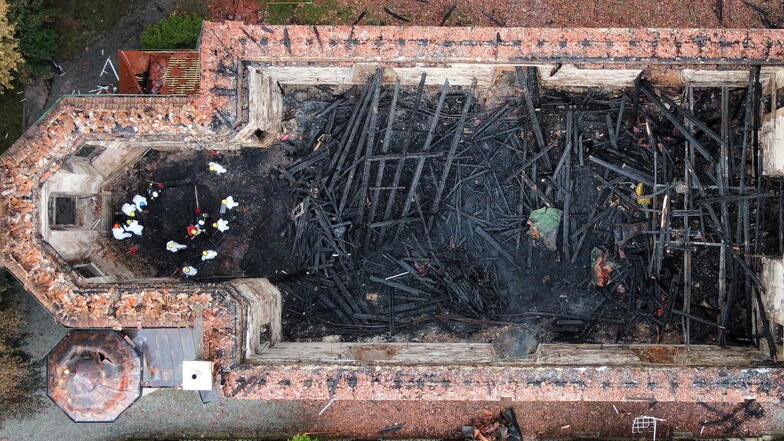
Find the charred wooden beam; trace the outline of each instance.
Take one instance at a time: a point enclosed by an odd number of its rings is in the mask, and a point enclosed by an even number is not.
[[[641,182],[649,186],[653,187],[654,183],[653,179],[649,176],[625,164],[623,164],[619,167],[615,165],[589,154],[588,158],[590,161],[602,166],[616,173],[626,177],[638,183]]]
[[[347,128],[344,132],[338,147],[338,153],[334,155],[328,169],[340,171],[347,157],[351,145],[361,122],[363,114],[366,108],[370,103],[373,93],[381,79],[383,73],[383,69],[378,69],[372,80],[369,81],[360,98],[354,108],[347,124]],[[332,182],[330,188],[335,188],[336,182]]]
[[[514,267],[519,269],[519,266],[513,256],[507,251],[486,231],[482,227],[477,225],[473,230],[494,249],[503,257]]]
[[[680,132],[703,157],[712,164],[715,162],[712,156],[688,129],[678,119],[667,107],[663,105],[661,101],[654,91],[644,85],[642,85],[639,89],[654,105]]]
[[[521,66],[517,66],[515,70],[517,82],[523,88],[525,100],[531,125],[535,135],[539,149],[541,150],[545,149],[546,144],[539,120],[533,100],[533,93],[529,87],[527,79]]]
[[[411,21],[407,18],[402,16],[392,11],[386,7],[385,8],[384,6],[383,11],[394,18],[404,22],[409,22]]]
[[[440,93],[438,103],[430,125],[423,149],[423,152],[429,152],[431,147],[436,127],[438,123],[445,99],[449,89],[449,84],[446,80]],[[424,157],[418,161],[415,172],[410,184],[409,191],[404,201],[404,205],[400,217],[404,217],[408,216],[409,212],[417,190],[418,184],[425,164]],[[400,223],[395,235],[395,241],[399,237],[402,231],[403,225]]]
[[[365,211],[367,195],[371,171],[371,157],[373,156],[375,145],[375,135],[377,127],[377,119],[380,95],[380,87],[375,90],[371,107],[371,111],[369,121],[369,131],[366,144],[365,155],[364,168],[362,172],[361,183],[359,193],[358,209],[359,211],[357,218],[360,224],[365,224]],[[346,188],[350,187],[351,179],[349,179]]]
[[[464,104],[447,157],[443,172],[439,183],[430,213],[432,215],[438,212],[440,203],[455,156],[458,147],[463,135],[463,131],[469,110],[472,104],[477,81],[478,80],[474,79],[470,89],[467,93]]]
[[[414,107],[407,123],[405,137],[401,150],[401,154],[406,154],[411,143],[413,127],[417,117],[421,103],[426,79],[426,73],[422,73],[414,101]],[[383,217],[384,220],[390,220],[393,207],[395,203],[397,192],[396,190],[392,190],[387,201]],[[398,187],[403,170],[403,161],[399,161],[397,165],[393,179],[393,187]],[[383,244],[385,236],[386,230],[383,227],[379,233],[379,242]]]
[[[667,104],[670,108],[675,110],[682,115],[692,124],[704,133],[721,145],[726,146],[728,141],[722,136],[721,136],[711,129],[703,122],[691,111],[680,106],[673,100],[662,93],[662,94],[656,96],[664,103]],[[648,82],[643,80],[642,88],[645,94],[646,89],[648,91],[653,92],[653,87]]]
[[[537,194],[548,207],[552,207],[555,205],[551,199],[543,192],[539,189],[538,185],[529,178],[525,172],[521,172],[520,176],[523,182],[536,194]]]
[[[381,149],[382,157],[387,155],[389,150],[392,132],[392,128],[394,124],[400,87],[400,80],[396,79],[391,103],[388,115],[387,124]],[[379,203],[380,191],[383,181],[386,162],[387,159],[380,159],[380,163],[377,170],[374,193],[371,198],[371,204],[370,213],[368,219],[368,223],[372,223],[375,219]],[[368,232],[366,237],[365,248],[368,247],[371,234]],[[369,154],[367,159],[372,160],[378,157],[371,157]],[[397,189],[397,187],[391,187],[390,189]]]
[[[456,3],[453,3],[444,15],[439,25],[440,26],[444,26],[451,16],[455,9],[456,9],[457,5]]]

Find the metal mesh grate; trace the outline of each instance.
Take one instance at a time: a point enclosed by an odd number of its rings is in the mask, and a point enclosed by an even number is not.
[[[632,433],[651,433],[652,431],[654,441],[656,440],[656,436],[657,424],[658,421],[665,421],[665,420],[653,417],[647,416],[639,416],[634,419],[632,427]]]

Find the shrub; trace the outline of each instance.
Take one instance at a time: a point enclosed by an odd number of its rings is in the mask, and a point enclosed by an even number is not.
[[[147,26],[142,33],[141,42],[142,49],[194,49],[196,45],[201,29],[203,18],[195,14],[191,14],[179,15],[175,14],[163,19],[158,23]]]
[[[43,0],[10,0],[9,21],[15,26],[15,34],[19,41],[19,47],[22,57],[25,61],[25,67],[22,73],[26,76],[39,76],[48,72],[48,63],[56,54],[58,36],[53,27],[56,10],[51,8],[44,7]]]
[[[0,270],[0,419],[23,415],[37,409],[41,403],[40,395],[36,393],[41,389],[42,379],[38,368],[21,348],[25,323],[24,316],[20,309],[13,290],[22,290],[5,270]]]

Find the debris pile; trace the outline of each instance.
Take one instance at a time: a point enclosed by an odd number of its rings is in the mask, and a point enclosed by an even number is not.
[[[462,426],[463,437],[465,441],[522,441],[522,433],[518,424],[516,416],[512,408],[508,408],[499,415],[496,415],[489,411],[485,411],[483,415],[473,420],[470,425]]]
[[[540,338],[573,341],[744,343],[771,336],[767,323],[756,336],[750,331],[751,310],[763,289],[750,255],[780,250],[769,230],[781,227],[778,206],[764,202],[780,195],[779,184],[762,178],[758,141],[759,69],[751,69],[747,88],[659,90],[640,77],[634,88],[614,92],[539,90],[536,69],[517,68],[512,77],[519,93],[494,99],[501,104],[489,110],[476,86],[426,88],[425,74],[415,89],[383,84],[380,70],[365,85],[334,94],[324,85],[303,99],[301,93],[284,93],[284,101],[297,119],[302,134],[277,144],[293,158],[279,173],[298,202],[291,213],[290,249],[305,271],[279,281],[286,290],[285,318],[290,338],[340,334],[347,338],[415,329],[428,322],[464,337],[491,324],[533,324]]]

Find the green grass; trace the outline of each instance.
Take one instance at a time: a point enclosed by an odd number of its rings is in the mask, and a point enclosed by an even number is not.
[[[354,19],[355,11],[350,7],[346,7],[342,8],[338,8],[336,12],[338,17],[340,21],[345,23],[350,21]]]
[[[278,25],[287,24],[294,13],[294,9],[296,8],[296,5],[275,5],[271,4],[266,6],[267,12],[267,21],[271,24]]]
[[[314,0],[313,4],[271,4],[261,0],[261,3],[265,5],[267,12],[267,22],[276,25],[292,24],[311,25],[318,25],[350,22],[353,18],[355,10],[351,7],[340,7],[336,0]]]
[[[48,6],[58,9],[57,18],[54,25],[59,35],[59,46],[57,58],[61,60],[67,59],[81,52],[102,34],[112,28],[124,15],[130,11],[131,6],[138,7],[133,0],[48,0]]]
[[[16,94],[24,90],[23,86],[19,80],[14,81],[14,88],[6,91],[0,95],[0,153],[4,152],[9,147],[10,147],[23,132],[22,114],[23,110],[23,103],[19,101],[24,98],[24,94]]]

